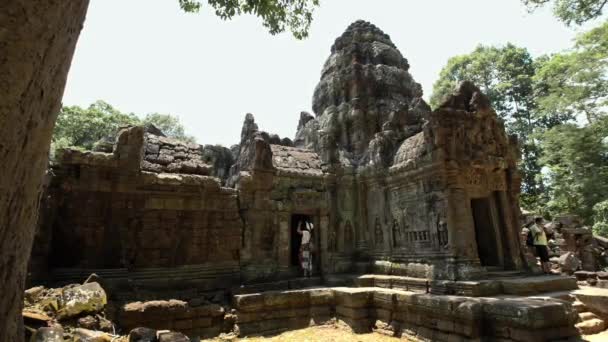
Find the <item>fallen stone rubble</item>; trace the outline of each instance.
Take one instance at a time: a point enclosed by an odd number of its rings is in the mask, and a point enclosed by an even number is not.
[[[608,239],[593,235],[591,228],[583,225],[581,219],[574,215],[561,215],[545,225],[545,230],[547,234],[550,259],[554,272],[569,275],[575,275],[581,286],[595,286],[608,288]],[[522,230],[522,245],[525,246],[526,237],[529,231],[527,227],[533,223],[533,214],[523,219],[525,224]],[[527,248],[527,256],[533,266],[536,261],[533,248]]]
[[[119,308],[118,322],[112,320],[106,292],[98,282],[86,282],[82,284],[72,284],[59,288],[47,288],[40,286],[25,290],[23,316],[26,335],[26,341],[35,342],[187,342],[192,340],[185,334],[215,336],[221,333],[225,321],[230,322],[230,314],[224,316],[224,308],[215,304],[210,304],[192,308],[185,302],[177,300],[127,303]],[[162,321],[165,327],[175,324],[175,328],[182,332],[150,328]],[[216,330],[212,323],[220,323]],[[149,327],[138,326],[145,324]]]

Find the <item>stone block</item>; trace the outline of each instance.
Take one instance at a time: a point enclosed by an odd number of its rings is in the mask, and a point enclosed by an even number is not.
[[[286,319],[300,317],[309,317],[310,313],[310,308],[288,308],[286,309],[276,309],[260,310],[253,312],[239,312],[237,316],[237,323],[248,323],[252,322],[265,320]]]
[[[327,316],[331,316],[333,311],[331,306],[311,306],[309,310],[309,313],[311,317],[318,317],[316,316],[322,317]]]
[[[244,323],[237,323],[235,327],[240,337],[262,334],[278,332],[293,329],[299,329],[308,327],[310,323],[310,319],[306,317],[294,317],[296,318],[267,320]]]
[[[264,306],[264,295],[258,293],[254,294],[237,295],[233,296],[233,304],[236,309],[240,311],[254,311],[262,309]]]
[[[205,328],[209,327],[213,325],[213,319],[210,317],[197,317],[199,318],[194,318],[192,321],[192,326],[194,329],[199,328]]]
[[[59,309],[56,316],[61,319],[64,318],[76,316],[83,312],[94,313],[101,311],[107,303],[107,298],[106,293],[102,287],[96,282],[92,282],[81,285],[75,286],[67,286],[63,288],[59,305]]]
[[[307,291],[303,290],[293,290],[295,291],[281,292],[274,292],[264,293],[264,304],[265,308],[293,308],[308,307],[310,304],[310,295]]]
[[[63,336],[64,332],[63,328],[59,327],[42,327],[37,329],[34,333],[31,339],[31,342],[64,342]]]
[[[334,289],[334,293],[337,305],[342,306],[353,308],[357,308],[368,307],[371,303],[372,296],[373,290],[366,289],[352,288],[338,288]]]
[[[72,331],[73,339],[75,341],[99,342],[104,342],[111,341],[113,337],[109,334],[104,332],[99,331],[95,331],[81,328],[77,328]]]
[[[483,311],[483,306],[481,301],[474,299],[470,299],[463,302],[458,303],[452,310],[453,316],[457,317],[460,321],[469,321],[469,322],[481,320]]]
[[[391,311],[394,307],[395,295],[394,291],[374,291],[372,296],[372,300],[374,307],[379,308],[383,308]]]
[[[372,317],[373,317],[377,320],[380,320],[386,322],[390,322],[392,319],[392,311],[386,309],[374,307],[373,309],[370,309],[370,313]]]
[[[554,276],[539,276],[522,279],[500,280],[504,294],[519,295],[527,295],[544,292],[553,292],[573,290],[578,288],[576,281],[576,278],[572,277]]]
[[[193,320],[191,319],[184,319],[180,320],[175,320],[173,323],[173,329],[177,330],[178,331],[189,330],[193,328]]]
[[[190,340],[187,336],[182,333],[176,332],[163,332],[158,334],[158,342],[190,342]]]
[[[373,275],[362,275],[351,280],[354,282],[355,287],[374,287],[375,285],[375,276]]]
[[[338,315],[338,323],[346,326],[351,329],[355,333],[367,333],[371,331],[373,322],[368,318],[355,319]]]
[[[577,316],[571,305],[567,303],[555,301],[545,301],[526,299],[498,299],[494,300],[486,300],[483,305],[483,313],[484,321],[511,327],[517,327],[530,330],[572,325],[576,322]]]
[[[316,289],[310,291],[310,305],[314,306],[319,305],[334,305],[335,301],[334,295],[334,291],[330,289]]]
[[[194,315],[198,317],[219,317],[224,315],[225,311],[223,307],[219,305],[215,304],[207,304],[209,305],[205,305],[197,307],[192,309],[194,311]]]
[[[338,305],[336,308],[336,312],[339,316],[344,317],[346,317],[354,319],[359,319],[369,317],[370,313],[370,309],[366,308],[352,308]]]
[[[482,334],[482,320],[477,320],[475,321],[468,321],[460,322],[458,321],[454,322],[454,333],[471,338],[479,338]]]
[[[591,311],[595,313],[599,316],[603,318],[608,318],[608,289],[598,288],[583,288],[585,289],[578,290],[574,292],[575,297],[587,307]]]
[[[157,333],[156,330],[148,328],[143,327],[139,327],[131,330],[128,336],[128,342],[152,342],[156,341],[157,337]]]

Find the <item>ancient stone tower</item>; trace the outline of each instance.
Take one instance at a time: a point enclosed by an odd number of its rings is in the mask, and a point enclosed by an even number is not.
[[[319,150],[335,150],[333,157],[341,159],[344,165],[356,167],[377,163],[386,164],[381,153],[390,154],[395,142],[409,137],[421,131],[424,114],[430,112],[430,107],[423,102],[421,85],[416,83],[408,71],[409,64],[392,42],[390,37],[372,24],[362,21],[357,21],[349,26],[345,32],[337,39],[331,49],[331,53],[322,70],[321,79],[314,92],[313,109],[317,116],[316,121],[309,117],[302,118],[307,123],[300,127],[296,136],[296,146]]]

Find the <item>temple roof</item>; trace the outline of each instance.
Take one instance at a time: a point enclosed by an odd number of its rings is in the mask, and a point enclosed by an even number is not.
[[[273,166],[278,170],[292,173],[296,173],[306,175],[316,175],[320,176],[324,173],[321,168],[321,161],[317,153],[311,150],[272,144],[270,145],[273,156],[272,158]]]

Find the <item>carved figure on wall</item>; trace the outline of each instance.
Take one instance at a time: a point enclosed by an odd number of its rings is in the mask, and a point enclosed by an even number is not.
[[[377,217],[376,216],[375,225],[375,243],[377,246],[381,246],[383,243],[383,234],[382,227],[380,223],[380,219]]]
[[[328,239],[328,250],[333,252],[337,251],[337,237],[336,228],[334,228],[329,230]]]
[[[401,232],[401,227],[397,219],[394,219],[393,222],[393,228],[392,226],[393,234],[393,246],[396,247],[400,246],[401,244],[402,237]]]
[[[447,247],[448,243],[448,235],[447,224],[444,220],[438,219],[437,234],[438,243],[440,247],[445,248]]]
[[[352,246],[353,242],[353,229],[350,220],[347,220],[344,226],[344,243],[345,249],[349,249]]]
[[[474,169],[469,169],[467,173],[466,174],[466,183],[469,185],[478,186],[482,184],[482,173],[483,172],[478,169],[472,168]]]

